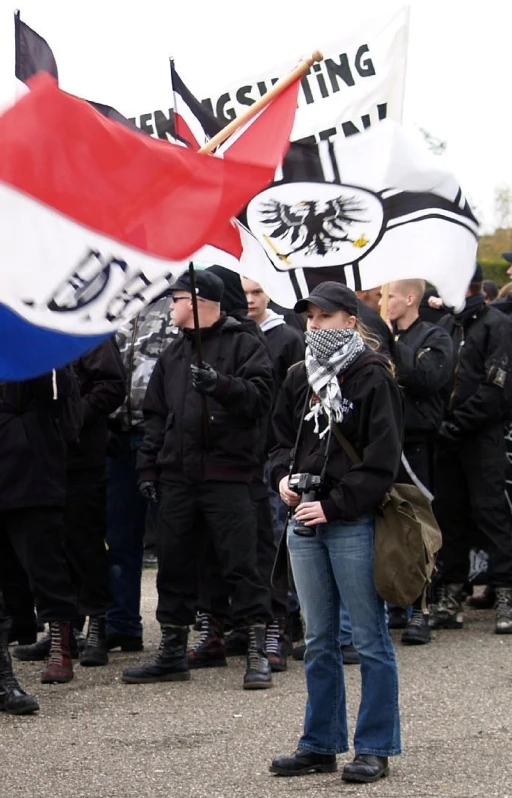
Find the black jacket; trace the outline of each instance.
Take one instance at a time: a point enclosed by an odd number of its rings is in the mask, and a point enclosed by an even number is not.
[[[395,338],[395,346],[394,359],[396,367],[396,376],[404,398],[405,440],[414,440],[416,436],[430,436],[436,433],[443,419],[446,397],[441,391],[451,382],[453,376],[454,362],[452,342],[447,332],[439,326],[417,319],[407,330],[399,331]]]
[[[391,331],[378,312],[358,298],[357,302],[358,306],[358,316],[361,321],[368,329],[378,341],[380,345],[379,351],[389,359],[393,359],[394,351],[394,339]]]
[[[270,355],[274,369],[275,385],[275,393],[277,394],[287,374],[289,367],[304,359],[305,345],[305,341],[304,334],[297,329],[285,323],[274,327],[264,332],[265,339]]]
[[[477,302],[460,316],[446,315],[441,323],[451,337],[455,355],[455,373],[449,392],[447,418],[467,433],[476,432],[490,425],[503,422],[510,415],[508,388],[510,384],[512,363],[512,352],[511,348],[512,328],[509,318],[493,307],[485,304],[482,296]]]
[[[207,398],[209,441],[204,440],[201,396],[192,388],[190,364],[197,363],[193,330],[184,329],[159,357],[149,383],[143,407],[145,422],[144,440],[139,450],[137,464],[140,482],[150,480],[196,482],[206,480],[249,482],[260,465],[268,415],[271,409],[273,394],[272,366],[265,345],[238,320],[223,315],[213,326],[201,330],[203,357],[219,374],[214,396]]]
[[[66,442],[59,420],[64,404],[72,394],[72,383],[74,376],[69,368],[63,368],[35,379],[16,383],[0,383],[0,510],[42,506],[64,506],[66,479]]]
[[[73,363],[73,367],[79,383],[80,388],[83,422],[78,442],[68,445],[68,471],[74,471],[83,469],[106,467],[107,426],[108,416],[121,406],[126,396],[126,383],[127,373],[122,361],[115,339],[109,339]]]
[[[395,480],[399,465],[402,447],[402,410],[399,390],[382,356],[366,350],[345,372],[342,383],[342,393],[346,410],[340,429],[362,458],[362,464],[354,465],[333,435],[330,442],[326,476],[326,487],[320,497],[327,521],[341,520],[352,521],[373,512]],[[282,387],[274,415],[274,428],[277,444],[270,454],[272,484],[277,488],[281,479],[288,474],[291,456],[309,388],[304,364],[299,364],[291,369]],[[327,438],[320,439],[314,428],[314,421],[304,421],[293,472],[321,475]]]

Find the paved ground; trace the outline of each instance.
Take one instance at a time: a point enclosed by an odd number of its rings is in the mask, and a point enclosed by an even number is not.
[[[0,715],[0,798],[203,798],[287,798],[291,796],[378,796],[382,798],[512,798],[512,637],[492,635],[492,613],[468,611],[464,630],[439,632],[431,646],[409,649],[399,644],[399,633],[395,633],[400,667],[404,755],[392,761],[392,775],[374,785],[354,786],[340,783],[339,774],[289,779],[270,776],[267,765],[276,753],[293,751],[301,728],[305,690],[301,663],[292,662],[288,673],[276,675],[274,689],[255,693],[242,691],[243,658],[232,659],[228,668],[195,673],[189,684],[128,686],[120,682],[121,670],[153,652],[160,636],[153,617],[155,604],[154,571],[144,572],[145,655],[113,654],[108,668],[88,669],[77,667],[74,682],[63,686],[42,686],[38,680],[41,669],[39,663],[17,663],[20,680],[40,700],[41,712],[31,719]],[[358,700],[359,667],[345,668],[352,726]],[[340,766],[351,755],[339,756]]]

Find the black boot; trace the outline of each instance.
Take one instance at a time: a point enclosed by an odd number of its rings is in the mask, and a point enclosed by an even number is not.
[[[360,754],[355,756],[353,762],[346,764],[343,770],[341,778],[345,781],[370,783],[377,781],[381,778],[389,775],[388,758],[371,755]]]
[[[80,665],[87,667],[106,666],[108,663],[108,654],[106,645],[105,616],[93,616],[89,618],[87,634],[84,647],[80,653]]]
[[[236,627],[226,636],[225,645],[226,656],[243,656],[247,654],[248,648],[248,631],[247,627]]]
[[[51,644],[51,639],[49,632],[36,642],[30,645],[20,645],[14,648],[13,653],[14,658],[23,661],[44,661],[49,657]],[[72,659],[77,659],[79,654],[75,637],[73,631],[70,637],[70,653]]]
[[[303,749],[298,749],[290,756],[281,755],[276,757],[269,768],[270,772],[275,773],[281,776],[298,776],[316,772],[333,772],[337,770],[336,754],[320,754]]]
[[[127,683],[138,684],[168,681],[185,681],[190,679],[190,674],[187,653],[188,627],[162,626],[162,635],[160,644],[154,660],[140,667],[126,669],[122,675],[122,680]]]
[[[0,710],[15,715],[22,715],[31,714],[39,710],[39,704],[35,698],[25,693],[14,676],[12,669],[12,663],[8,648],[8,631],[0,632]]]
[[[272,672],[282,672],[287,670],[287,657],[291,652],[291,644],[286,634],[286,621],[283,617],[282,619],[276,619],[268,623],[266,629],[266,651],[268,659]]]
[[[264,689],[272,687],[272,675],[270,665],[266,654],[265,643],[266,627],[263,625],[249,626],[249,645],[247,657],[247,669],[244,676],[243,689]]]
[[[420,609],[413,609],[413,613],[409,619],[407,625],[402,634],[401,638],[401,642],[406,645],[417,645],[428,644],[430,641],[430,635],[429,616],[428,612],[424,612]]]
[[[187,653],[189,668],[223,667],[227,665],[224,638],[224,624],[222,620],[205,613],[200,613],[201,632],[201,636],[198,643],[191,649]]]

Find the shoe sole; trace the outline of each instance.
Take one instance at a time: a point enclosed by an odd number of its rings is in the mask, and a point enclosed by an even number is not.
[[[74,675],[70,676],[72,677],[60,678],[41,678],[41,683],[44,684],[63,684],[68,683],[72,681],[74,677]]]
[[[333,764],[317,765],[295,771],[291,771],[282,769],[272,766],[269,767],[269,771],[279,776],[289,777],[300,776],[316,773],[329,773],[336,772],[338,768],[337,763],[331,763]]]
[[[163,676],[155,677],[146,677],[142,678],[121,676],[121,680],[125,683],[130,684],[147,684],[163,682],[184,681],[190,681],[190,672],[183,672],[185,673],[173,674],[167,674]]]
[[[109,663],[108,657],[106,660],[100,661],[96,659],[95,660],[91,659],[80,659],[79,664],[83,667],[98,667],[107,666]]]
[[[495,628],[495,633],[498,634],[512,634],[512,627],[505,629]]]
[[[281,665],[272,665],[271,663],[271,671],[274,673],[279,673],[287,671],[287,664]]]
[[[5,707],[0,708],[0,712],[5,712],[8,714],[16,716],[20,716],[33,714],[41,709],[37,703],[36,704],[22,708],[14,709],[9,710],[4,708]]]
[[[402,638],[400,642],[404,645],[425,645],[431,642],[431,638],[429,637],[428,639],[412,638]]]
[[[389,776],[389,768],[375,776],[367,777],[361,775],[353,774],[346,774],[342,773],[341,779],[346,782],[363,783],[371,783],[379,781],[380,779]]]
[[[273,687],[273,683],[271,682],[266,682],[244,683],[243,686],[243,690],[255,690],[268,689]]]
[[[428,625],[430,629],[446,629],[450,630],[461,629],[463,628],[463,623],[452,622],[448,621],[442,622],[436,622]]]

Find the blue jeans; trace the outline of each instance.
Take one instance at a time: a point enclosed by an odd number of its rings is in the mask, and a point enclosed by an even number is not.
[[[137,451],[142,442],[143,432],[124,432],[115,437],[116,449],[108,459],[109,476],[108,495],[108,519],[107,542],[109,551],[110,573],[110,585],[112,596],[112,604],[107,614],[107,633],[117,633],[142,637],[142,621],[140,610],[143,544],[147,503],[139,493],[135,468]]]
[[[355,753],[382,756],[398,755],[401,751],[398,700],[398,674],[393,645],[386,624],[384,603],[375,590],[373,576],[373,549],[374,519],[367,518],[351,523],[334,522],[318,525],[316,538],[304,538],[293,533],[293,522],[289,526],[288,545],[294,579],[306,628],[305,672],[308,692],[303,733],[298,747],[322,754],[342,753],[348,751],[348,738],[344,676],[340,646],[340,627],[341,603],[348,611],[352,627],[352,639],[361,661],[361,698],[354,739]]]

